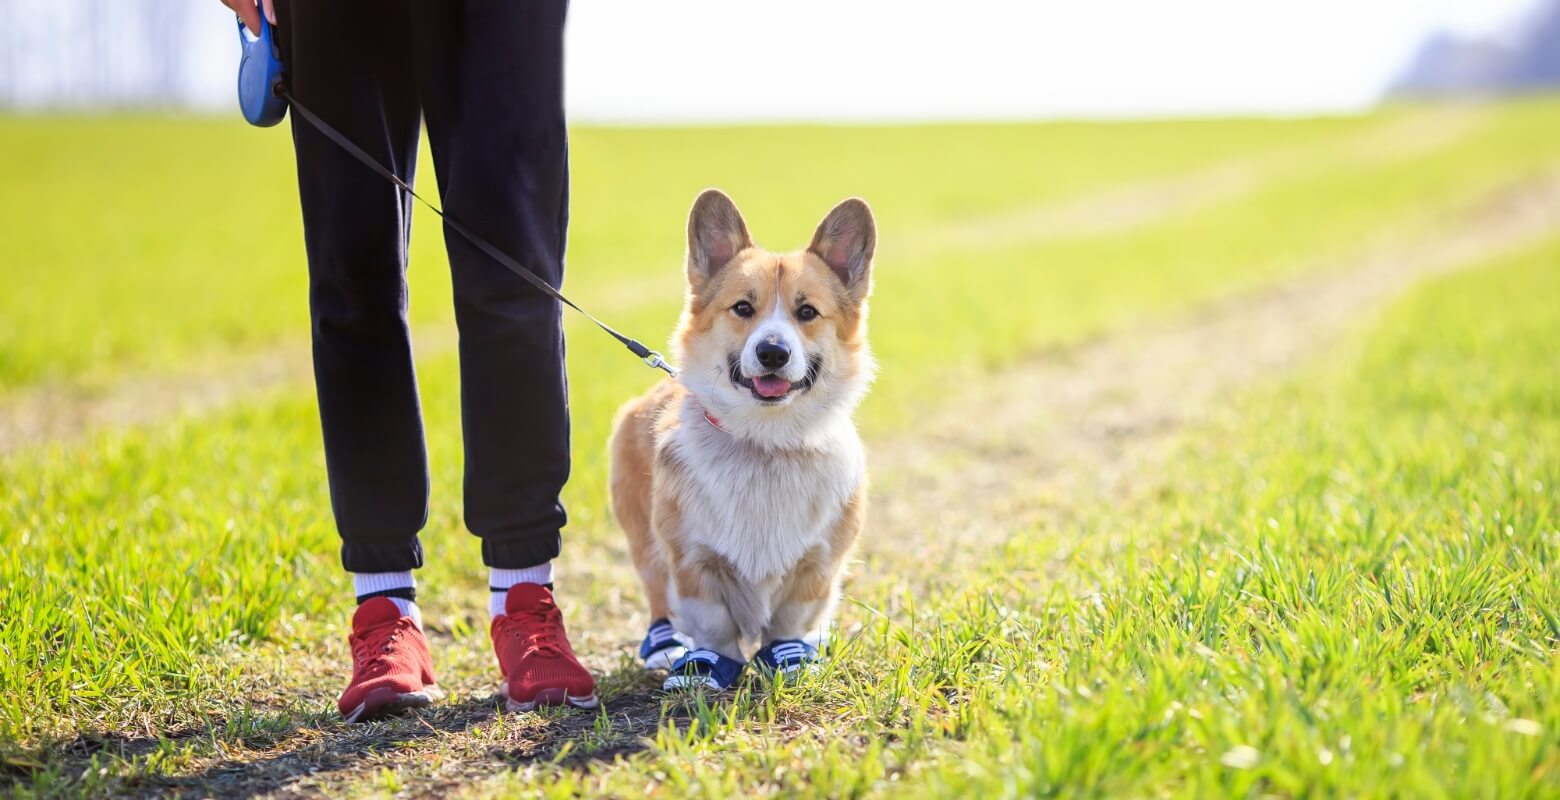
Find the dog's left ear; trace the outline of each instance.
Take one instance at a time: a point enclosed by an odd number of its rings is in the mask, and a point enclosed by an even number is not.
[[[875,250],[875,221],[870,208],[864,200],[853,197],[842,202],[829,212],[818,227],[809,249],[829,266],[845,286],[851,298],[857,302],[864,300],[870,290],[871,279],[870,272]]]
[[[697,293],[710,278],[726,267],[739,251],[755,246],[744,220],[731,198],[719,190],[710,188],[699,195],[690,211],[687,230],[688,242],[686,258],[686,269],[689,286]]]

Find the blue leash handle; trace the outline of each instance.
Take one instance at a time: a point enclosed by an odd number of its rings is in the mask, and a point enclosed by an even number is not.
[[[260,127],[274,126],[285,118],[288,104],[278,91],[284,79],[284,68],[274,36],[274,31],[263,12],[259,14],[260,30],[258,37],[251,37],[241,20],[237,21],[238,33],[242,49],[237,85],[239,104],[244,117],[250,124]]]

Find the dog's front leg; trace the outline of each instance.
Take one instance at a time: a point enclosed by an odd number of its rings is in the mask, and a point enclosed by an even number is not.
[[[826,544],[810,551],[785,578],[778,599],[762,634],[763,645],[755,656],[755,662],[762,668],[787,674],[803,669],[820,659],[819,648],[823,646],[839,597],[845,559],[849,556],[864,521],[865,487],[862,483],[845,507]]]
[[[677,630],[692,639],[696,648],[710,650],[737,661],[745,661],[742,644],[744,626],[739,616],[746,605],[743,601],[743,584],[738,578],[735,570],[725,558],[703,547],[696,547],[678,554],[673,577],[676,592],[673,615]]]
[[[673,666],[664,686],[667,690],[697,687],[720,689],[730,688],[740,676],[746,662],[742,648],[743,630],[736,613],[741,611],[740,588],[728,563],[718,556],[705,552],[681,561],[674,573],[676,593],[673,603],[673,620],[678,631],[692,639],[695,646]],[[735,598],[737,603],[736,609],[730,604]]]
[[[782,599],[778,601],[762,635],[763,645],[754,657],[755,664],[762,670],[779,672],[789,675],[806,668],[821,658],[814,643],[808,640],[810,634],[822,631],[828,624],[837,601],[839,588],[836,575],[812,575],[798,581],[790,582]]]
[[[779,641],[804,639],[808,634],[821,630],[828,624],[837,596],[837,590],[831,590],[821,596],[802,598],[788,598],[778,604],[762,638],[767,643]]]
[[[709,650],[736,661],[746,661],[742,653],[740,632],[736,623],[723,601],[698,597],[679,596],[676,628],[692,640],[696,649]]]

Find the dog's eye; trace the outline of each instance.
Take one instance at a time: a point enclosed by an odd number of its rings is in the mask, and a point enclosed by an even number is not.
[[[742,318],[751,318],[754,314],[754,307],[747,301],[740,301],[732,307],[732,311]]]
[[[819,313],[816,308],[810,305],[803,305],[797,310],[796,315],[799,320],[804,321],[810,321],[818,317]]]

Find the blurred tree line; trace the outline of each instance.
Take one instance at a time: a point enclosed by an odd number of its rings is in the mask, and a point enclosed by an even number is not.
[[[1461,38],[1444,34],[1433,35],[1424,43],[1391,89],[1391,93],[1398,96],[1421,97],[1477,97],[1536,91],[1560,87],[1560,0],[1546,0],[1507,35],[1487,38]]]
[[[222,10],[208,0],[0,0],[0,107],[153,107],[179,105],[188,93],[192,69],[190,36],[196,15],[221,16]]]

